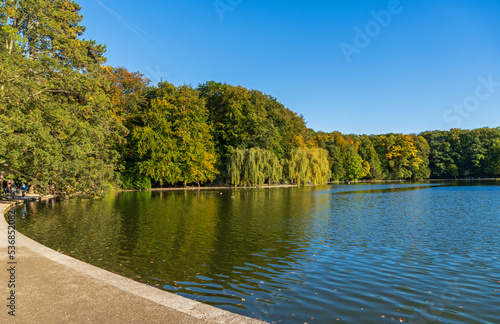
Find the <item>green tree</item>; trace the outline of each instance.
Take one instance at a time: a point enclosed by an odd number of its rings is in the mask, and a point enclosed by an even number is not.
[[[381,164],[380,159],[368,135],[362,135],[359,137],[360,143],[359,147],[358,152],[362,159],[369,164],[369,173],[367,174],[367,178],[380,180],[385,178],[383,173]]]
[[[457,177],[459,173],[458,171],[458,167],[453,156],[453,149],[449,140],[449,132],[436,130],[436,131],[422,133],[421,136],[425,138],[429,146],[429,167],[431,171],[431,177],[443,178],[452,177]]]
[[[207,112],[203,101],[199,96],[198,91],[187,86],[176,87],[168,82],[162,82],[152,89],[150,95],[151,99],[150,104],[140,116],[141,126],[135,126],[131,139],[136,143],[138,152],[142,160],[136,163],[140,172],[161,183],[165,182],[172,184],[179,182],[186,183],[203,183],[214,179],[216,173],[214,147],[207,118]]]
[[[466,177],[471,176],[481,177],[484,176],[496,176],[500,174],[499,163],[500,132],[498,128],[480,128],[472,130],[452,129],[449,131],[433,131],[425,132],[421,134],[427,141],[430,147],[429,162],[432,177],[442,178],[462,176]]]
[[[147,176],[141,175],[136,162],[141,160],[137,150],[137,146],[132,137],[131,134],[135,126],[140,126],[140,116],[147,104],[147,97],[149,80],[138,72],[131,72],[122,67],[114,68],[107,65],[104,69],[104,75],[106,79],[105,87],[106,93],[110,99],[113,116],[124,124],[130,132],[125,139],[126,143],[118,146],[117,148],[121,153],[119,169],[121,171],[122,189],[146,189],[151,188],[151,179]]]
[[[247,149],[256,147],[273,152],[278,159],[282,159],[290,153],[293,148],[305,147],[310,139],[309,131],[302,116],[300,116],[286,108],[274,98],[256,90],[249,90],[240,86],[234,86],[211,81],[199,85],[198,89],[205,100],[209,115],[209,121],[213,127],[213,134],[216,145],[216,152],[220,162],[219,167],[222,174],[228,163],[232,148]]]
[[[332,180],[338,181],[347,179],[346,176],[346,172],[344,164],[344,157],[342,154],[341,150],[338,146],[331,142],[328,146],[328,150],[331,162],[331,164],[330,162],[332,172],[331,176]]]
[[[471,131],[464,131],[461,136],[462,147],[462,151],[463,157],[468,157],[462,159],[461,167],[473,176],[481,176],[483,173],[483,165],[485,161],[487,152],[486,143],[486,137],[484,134],[483,129],[475,129]]]
[[[62,191],[81,191],[98,195],[113,183],[117,183],[116,164],[119,156],[115,145],[121,142],[127,131],[120,122],[110,111],[110,102],[104,91],[103,64],[104,46],[80,38],[85,30],[80,24],[82,17],[79,13],[81,8],[71,0],[5,0],[0,7],[0,101],[0,160],[4,160],[3,167],[8,176],[23,182],[29,182],[43,192],[52,184]]]
[[[430,147],[428,143],[424,137],[420,136],[412,135],[415,147],[417,151],[416,153],[416,157],[415,161],[411,165],[412,179],[426,179],[430,178],[431,172],[429,165],[429,161]]]
[[[356,151],[353,146],[346,146],[344,153],[344,167],[346,180],[357,180],[362,178],[369,173],[369,166],[367,171],[366,165],[362,159]]]
[[[486,145],[487,152],[486,157],[484,163],[483,175],[493,176],[496,177],[500,176],[500,127],[496,128],[488,131],[488,139]]]

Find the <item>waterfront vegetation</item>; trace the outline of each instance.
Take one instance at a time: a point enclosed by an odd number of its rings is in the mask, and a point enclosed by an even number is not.
[[[105,65],[105,46],[82,38],[85,29],[81,24],[80,5],[68,0],[5,0],[0,9],[0,183],[10,177],[18,183],[29,183],[32,190],[43,193],[52,188],[60,192],[82,192],[97,196],[113,188],[134,189],[147,189],[153,186],[203,184],[260,185],[267,183],[321,184],[331,180],[353,181],[362,179],[381,180],[474,177],[500,177],[500,128],[484,128],[471,130],[429,131],[417,134],[358,135],[316,131],[307,127],[304,117],[287,108],[275,98],[260,91],[213,81],[200,84],[196,87],[163,82],[153,85],[141,73]]]

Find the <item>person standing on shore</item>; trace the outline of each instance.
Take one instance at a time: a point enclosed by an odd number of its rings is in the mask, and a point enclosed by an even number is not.
[[[11,187],[11,194],[13,199],[17,198],[15,196],[17,188],[17,187],[14,182],[12,182]]]
[[[7,181],[6,193],[11,193],[11,191],[12,187],[11,187],[13,183],[13,180],[9,178]]]
[[[22,187],[22,197],[24,198],[26,194],[27,188],[27,187],[23,182]]]

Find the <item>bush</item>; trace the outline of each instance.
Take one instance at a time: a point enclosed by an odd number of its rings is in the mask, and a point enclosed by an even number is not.
[[[137,189],[144,190],[151,189],[151,180],[148,176],[142,175],[138,173],[125,173],[121,175],[122,186],[121,184],[122,189],[127,190],[132,190]]]

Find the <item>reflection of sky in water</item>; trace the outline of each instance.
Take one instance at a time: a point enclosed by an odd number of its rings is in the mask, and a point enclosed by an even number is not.
[[[146,283],[229,310],[268,321],[280,321],[291,323],[344,321],[349,322],[383,322],[402,319],[406,321],[483,322],[498,322],[500,277],[500,264],[497,256],[500,246],[500,186],[457,186],[450,183],[360,184],[281,189],[192,192],[126,192],[110,196],[102,201],[69,201],[28,206],[28,218],[18,224],[21,230],[54,248],[102,267]],[[445,300],[441,297],[443,292],[450,293]]]

